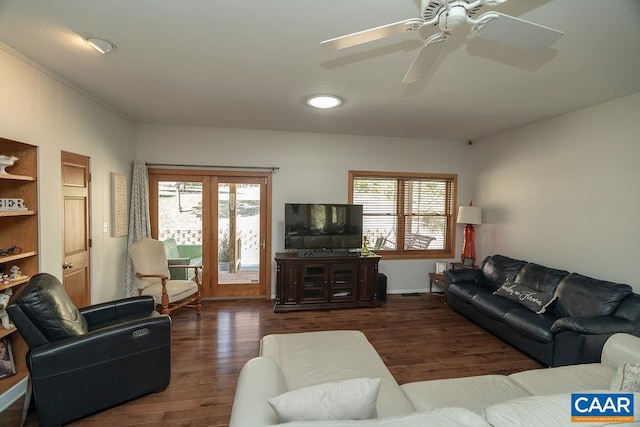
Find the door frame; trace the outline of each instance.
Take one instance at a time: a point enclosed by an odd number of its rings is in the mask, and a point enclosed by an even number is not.
[[[225,178],[262,178],[266,187],[266,200],[260,202],[264,204],[264,232],[265,240],[263,249],[264,260],[261,264],[259,297],[263,296],[267,300],[271,300],[271,274],[272,265],[270,261],[272,233],[272,172],[233,171],[212,169],[150,168],[148,169],[149,183],[149,201],[151,232],[152,237],[157,239],[159,234],[158,225],[158,216],[151,213],[158,213],[158,189],[157,182],[164,180],[172,181],[191,180],[200,181],[202,177],[208,177],[209,188],[203,187],[203,205],[215,207],[211,209],[203,210],[203,239],[202,246],[203,264],[210,266],[208,274],[203,274],[203,289],[205,298],[230,298],[226,296],[213,297],[214,288],[217,286],[218,274],[211,257],[213,252],[212,241],[217,238],[218,223],[217,200],[212,200],[212,195],[217,192],[218,181],[227,182]]]

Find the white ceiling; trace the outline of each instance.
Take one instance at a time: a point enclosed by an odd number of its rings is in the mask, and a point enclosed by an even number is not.
[[[467,27],[457,28],[428,77],[419,83],[405,84],[401,81],[422,43],[421,39],[437,31],[435,27],[336,52],[328,52],[318,46],[322,40],[418,16],[420,0],[0,0],[0,41],[138,123],[154,123],[462,140],[475,139],[640,91],[640,0],[513,0],[491,9],[564,31],[564,36],[545,52],[527,52],[478,38],[467,39]],[[307,95],[327,92],[339,95],[346,101],[340,109],[319,111],[304,105]],[[109,39],[118,46],[110,55],[102,56],[81,41],[89,35]]]

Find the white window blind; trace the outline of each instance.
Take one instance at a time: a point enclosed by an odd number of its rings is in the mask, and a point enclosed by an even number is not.
[[[363,205],[363,232],[368,241],[370,250],[384,254],[414,257],[424,257],[453,256],[455,237],[454,211],[457,175],[448,175],[412,174],[402,173],[350,171],[350,203]]]

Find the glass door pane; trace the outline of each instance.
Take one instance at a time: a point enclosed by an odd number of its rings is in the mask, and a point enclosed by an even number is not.
[[[257,183],[229,183],[219,182],[218,187],[218,284],[256,284],[260,283],[261,255],[261,248],[264,243],[261,231],[261,185]]]
[[[169,264],[180,265],[202,265],[202,257],[203,229],[202,225],[203,187],[202,182],[169,181],[158,181],[158,239],[164,242]],[[176,268],[170,268],[171,278],[175,280],[188,279],[187,275],[193,275],[193,269],[188,270]]]

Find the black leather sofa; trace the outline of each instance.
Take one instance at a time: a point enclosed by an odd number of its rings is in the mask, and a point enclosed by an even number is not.
[[[42,273],[33,276],[10,300],[7,311],[30,349],[25,357],[30,376],[26,406],[34,399],[40,427],[65,423],[168,386],[171,373],[171,321],[169,316],[161,315],[156,311],[153,297],[133,297],[77,309],[70,300],[62,284],[53,275]]]
[[[629,285],[610,282],[499,255],[494,255],[486,258],[477,269],[453,269],[445,271],[446,298],[449,306],[515,347],[548,366],[557,366],[599,362],[604,342],[614,333],[623,332],[640,336],[640,295],[636,294]]]

